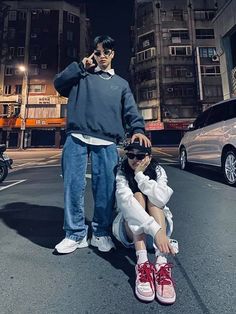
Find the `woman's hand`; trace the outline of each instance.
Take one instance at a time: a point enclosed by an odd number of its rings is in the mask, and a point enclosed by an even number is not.
[[[96,65],[93,60],[94,53],[93,53],[88,57],[83,58],[82,62],[84,66],[84,67],[86,70],[92,67],[95,67]]]
[[[167,254],[170,253],[174,255],[175,255],[175,252],[166,235],[165,230],[164,232],[161,228],[156,234],[154,238],[155,243],[158,248],[159,249],[161,253]]]
[[[150,156],[146,156],[140,163],[138,163],[137,167],[136,167],[134,172],[135,172],[136,175],[139,171],[144,172],[150,163],[151,159]]]

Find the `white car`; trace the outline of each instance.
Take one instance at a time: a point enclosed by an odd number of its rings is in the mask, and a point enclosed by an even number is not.
[[[191,163],[197,164],[201,164],[218,167],[223,173],[225,180],[229,185],[236,186],[236,97],[228,100],[220,102],[209,108],[200,114],[192,125],[190,125],[189,130],[183,137],[179,146],[179,154],[180,166],[182,170],[187,169]]]

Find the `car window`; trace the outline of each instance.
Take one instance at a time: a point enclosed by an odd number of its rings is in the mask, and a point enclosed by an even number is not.
[[[198,129],[204,127],[206,124],[206,122],[210,113],[211,109],[210,107],[209,109],[208,109],[200,114],[194,122],[193,125],[194,129]]]
[[[232,101],[231,100],[228,104],[229,108],[228,106],[227,120],[228,119],[236,118],[236,100]]]
[[[224,121],[226,119],[228,108],[228,103],[223,103],[212,107],[212,109],[208,118],[207,121],[206,125],[210,125],[219,122]]]

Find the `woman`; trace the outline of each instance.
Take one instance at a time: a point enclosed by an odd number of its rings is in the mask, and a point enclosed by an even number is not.
[[[126,247],[134,247],[137,255],[135,292],[137,297],[144,301],[152,301],[155,297],[162,303],[170,304],[175,302],[176,295],[171,274],[172,265],[167,262],[166,254],[170,253],[174,255],[177,251],[172,244],[173,243],[177,246],[177,241],[169,239],[173,229],[172,214],[166,205],[174,191],[167,184],[167,177],[165,171],[151,155],[151,148],[143,145],[136,141],[129,144],[125,148],[127,158],[122,161],[121,165],[116,177],[116,192],[117,206],[120,210],[113,224],[113,233],[118,240]],[[153,266],[149,261],[147,255],[147,247],[146,240],[148,234],[153,237],[152,246],[154,247],[156,259]]]

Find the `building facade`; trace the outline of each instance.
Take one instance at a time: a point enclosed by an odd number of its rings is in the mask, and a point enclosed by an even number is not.
[[[220,60],[221,72],[223,91],[223,95],[224,99],[228,99],[236,96],[236,12],[236,1],[230,0],[219,0],[218,3],[219,9],[217,14],[213,21],[214,26],[215,30],[216,40],[216,48],[217,56]]]
[[[44,147],[49,146],[60,147],[63,143],[65,135],[66,100],[58,95],[54,88],[53,83],[54,76],[71,62],[79,59],[89,51],[89,21],[86,17],[86,10],[83,4],[74,5],[66,1],[29,1],[4,1],[1,7],[0,22],[0,35],[2,39],[0,45],[0,139],[0,143],[6,143],[8,147]]]
[[[132,82],[139,108],[146,122],[146,130],[151,132],[152,141],[155,143],[157,136],[160,140],[162,134],[173,141],[178,141],[183,132],[199,113],[210,105],[222,99],[222,91],[219,59],[216,53],[216,46],[214,30],[212,19],[216,16],[217,10],[216,1],[191,0],[178,0],[174,1],[168,0],[159,1],[155,0],[135,0],[135,9],[134,25],[132,29],[133,55],[131,62]]]

